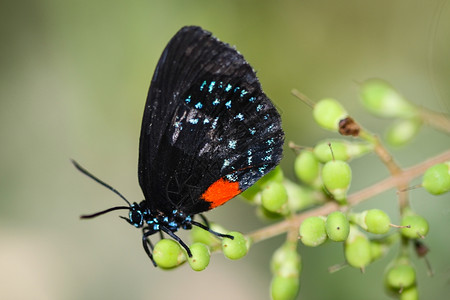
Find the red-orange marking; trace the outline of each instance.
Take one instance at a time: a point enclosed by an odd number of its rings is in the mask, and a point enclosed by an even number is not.
[[[210,206],[211,209],[221,205],[232,198],[240,193],[239,184],[238,182],[231,182],[225,179],[221,178],[208,187],[208,189],[202,194],[202,198],[206,201],[211,203]]]

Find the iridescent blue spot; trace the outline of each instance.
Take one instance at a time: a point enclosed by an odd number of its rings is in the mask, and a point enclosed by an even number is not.
[[[234,92],[237,92],[240,88],[238,85],[234,90]]]
[[[216,117],[213,122],[212,124],[212,128],[215,129],[216,129],[217,123],[219,118],[217,117]]]
[[[228,147],[232,149],[236,149],[236,147],[237,141],[235,140],[230,140],[228,144]]]
[[[229,100],[229,101],[225,103],[226,108],[229,108],[227,109],[231,108],[231,100]]]
[[[207,83],[205,80],[200,87],[200,91],[203,91],[203,89],[206,85]]]
[[[200,109],[204,106],[203,105],[201,102],[197,102],[199,103],[195,104],[195,108]]]
[[[190,216],[188,216],[184,219],[188,222],[192,221],[192,217]]]
[[[254,135],[256,132],[255,128],[253,127],[248,129],[251,135]]]
[[[260,173],[264,174],[267,167],[267,165],[264,165],[259,168],[258,169]]]
[[[154,224],[153,229],[155,231],[159,231],[159,224]]]
[[[256,98],[252,96],[253,97],[251,97],[247,100],[252,103],[256,100]]]
[[[222,167],[223,168],[224,168],[230,165],[230,161],[228,159],[224,159],[224,161]]]
[[[238,179],[236,174],[234,173],[232,174],[230,174],[225,176],[228,180],[232,182],[236,182]]]
[[[258,105],[257,106],[256,111],[258,112],[264,107],[262,106],[264,105],[260,104]]]
[[[271,138],[266,141],[266,142],[268,145],[272,145],[274,142],[274,138]]]
[[[193,124],[197,124],[199,120],[198,118],[194,119],[189,119],[189,123]]]
[[[177,121],[174,123],[174,127],[177,128],[179,128],[181,131],[182,127],[182,122],[181,121]]]
[[[226,92],[228,92],[232,89],[232,85],[230,84],[229,83],[225,89]]]
[[[244,115],[242,113],[238,113],[234,118],[235,119],[240,120],[240,121],[244,120]]]
[[[174,227],[178,227],[176,222],[174,221],[170,221],[172,222],[168,223],[169,226]]]
[[[190,103],[191,99],[191,95],[189,95],[185,100],[186,103]]]
[[[212,81],[209,86],[208,89],[209,93],[211,93],[213,89],[216,82],[214,81]]]
[[[264,120],[268,120],[269,118],[269,114],[265,114],[267,115],[264,115]]]
[[[164,223],[165,222],[168,222],[168,217],[167,216],[163,218]]]
[[[218,105],[220,103],[219,99],[216,98],[212,103],[214,105]]]
[[[172,214],[177,214],[178,210],[176,209],[175,208],[172,212]]]
[[[272,156],[270,155],[264,157],[263,156],[262,161],[271,161],[272,160]]]
[[[223,88],[223,82],[221,81],[220,80],[218,88],[221,88],[219,89]]]
[[[210,123],[210,120],[206,118],[205,118],[203,122],[203,124],[207,124]]]
[[[241,89],[240,97],[242,97],[248,93],[244,88],[242,91]]]

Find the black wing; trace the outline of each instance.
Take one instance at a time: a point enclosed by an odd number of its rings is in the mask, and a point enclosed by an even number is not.
[[[223,203],[249,187],[278,164],[281,159],[284,134],[282,130],[280,117],[274,106],[263,92],[253,69],[235,49],[217,39],[199,27],[183,27],[170,41],[162,54],[155,71],[149,90],[142,123],[139,156],[139,182],[150,209],[169,214],[176,208],[188,214],[195,214],[212,208]],[[232,187],[239,187],[235,193]]]

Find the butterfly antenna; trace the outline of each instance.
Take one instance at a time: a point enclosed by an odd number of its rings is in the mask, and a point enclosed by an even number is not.
[[[96,177],[90,173],[80,165],[74,160],[71,159],[71,161],[78,170],[98,183],[107,188],[116,194],[120,197],[130,206],[131,206],[130,202],[118,191],[111,186]],[[108,210],[94,214],[95,215],[90,215],[91,218],[92,217],[108,212],[112,210],[118,209],[122,209],[123,208],[116,207],[109,210]],[[89,216],[85,216],[88,217],[89,217]]]
[[[97,217],[97,216],[105,214],[112,211],[124,209],[130,210],[130,207],[124,206],[119,206],[111,208],[92,214],[88,215],[84,215],[80,216],[81,219],[85,219]],[[124,218],[127,220],[129,219]]]

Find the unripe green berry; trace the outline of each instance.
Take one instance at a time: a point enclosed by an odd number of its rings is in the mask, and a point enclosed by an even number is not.
[[[343,119],[345,119],[348,115],[344,108],[342,106],[337,100],[329,98],[321,100],[317,102],[313,109],[313,115],[316,122],[323,128],[328,130],[337,132],[339,128],[339,122]]]
[[[201,271],[205,269],[209,264],[210,260],[210,253],[209,248],[205,245],[201,243],[194,243],[189,247],[192,254],[192,257],[187,257],[187,259],[191,267],[194,271]]]
[[[248,250],[248,245],[247,241],[244,236],[239,232],[234,231],[226,233],[234,237],[234,239],[227,238],[223,238],[222,241],[222,250],[225,256],[230,259],[235,260],[239,259],[243,257],[247,254]]]
[[[287,203],[288,199],[287,192],[284,186],[280,182],[270,181],[264,188],[261,195],[261,202],[264,207],[269,211],[277,213],[285,213],[287,209]]]
[[[386,140],[390,145],[397,146],[401,146],[409,142],[417,135],[422,124],[421,120],[417,118],[413,118],[409,119],[405,119],[399,120],[389,127],[386,133]]]
[[[450,162],[443,163],[437,164],[431,167],[425,172],[423,177],[422,186],[430,193],[434,195],[438,195],[450,191]]]
[[[339,211],[331,212],[327,217],[325,224],[327,234],[330,239],[338,242],[346,240],[349,234],[350,227],[349,222],[347,218],[343,213]]]
[[[400,300],[417,300],[419,299],[419,295],[416,284],[406,289],[403,289],[400,295]]]
[[[327,162],[323,167],[322,172],[322,177],[323,183],[327,189],[334,197],[338,201],[345,200],[347,192],[350,186],[352,176],[351,167],[345,162],[336,160]]]
[[[389,287],[395,290],[398,290],[410,287],[415,283],[416,278],[416,274],[414,269],[411,265],[405,264],[397,264],[387,270],[386,276],[386,282]]]
[[[383,117],[393,117],[408,118],[417,115],[417,109],[411,103],[406,100],[388,83],[380,79],[369,79],[361,84],[361,94],[360,94],[363,105],[374,114]]]
[[[271,262],[271,268],[272,274],[279,276],[286,277],[299,277],[301,270],[301,258],[297,250],[297,242],[285,242],[282,246],[275,251],[272,257]]]
[[[318,143],[314,148],[313,152],[316,157],[320,162],[325,163],[332,160],[338,160],[347,161],[351,159],[351,158],[355,158],[372,151],[374,147],[372,144],[363,142],[351,142],[344,140],[325,140]],[[333,152],[330,151],[330,143],[333,150]]]
[[[326,241],[327,237],[325,226],[325,221],[323,217],[319,217],[315,216],[316,217],[310,217],[305,219],[300,226],[299,231],[300,237],[302,242],[307,246],[313,247],[318,246],[322,244]]]
[[[288,204],[290,212],[296,212],[302,210],[316,204],[324,202],[319,196],[318,196],[314,195],[315,191],[308,186],[296,184],[291,181],[286,179],[283,183],[286,189],[288,197]],[[322,192],[320,192],[320,196],[323,196]]]
[[[402,218],[401,225],[404,226],[410,226],[410,228],[401,228],[401,234],[406,237],[412,239],[420,238],[426,236],[429,230],[429,226],[427,221],[426,220],[426,219],[419,215],[411,214],[413,215],[407,215]]]
[[[363,269],[372,261],[371,248],[369,239],[363,234],[358,230],[356,226],[350,226],[350,233],[348,238],[345,243],[344,253],[348,264],[353,267]]]
[[[307,184],[314,187],[318,187],[321,185],[320,172],[320,167],[319,162],[312,152],[304,150],[295,158],[294,168],[296,176],[302,181]]]
[[[160,268],[165,269],[170,269],[175,267],[181,264],[185,261],[185,257],[183,251],[180,246],[176,241],[169,239],[161,239],[155,246],[153,250],[153,258],[156,263]]]
[[[292,300],[296,299],[299,289],[300,285],[299,278],[295,277],[291,277],[273,276],[271,284],[271,295],[273,300]]]
[[[366,230],[369,232],[377,234],[384,234],[388,232],[389,231],[391,222],[389,217],[384,211],[377,209],[372,209],[367,211],[366,210],[365,219],[365,223],[367,227]]]

